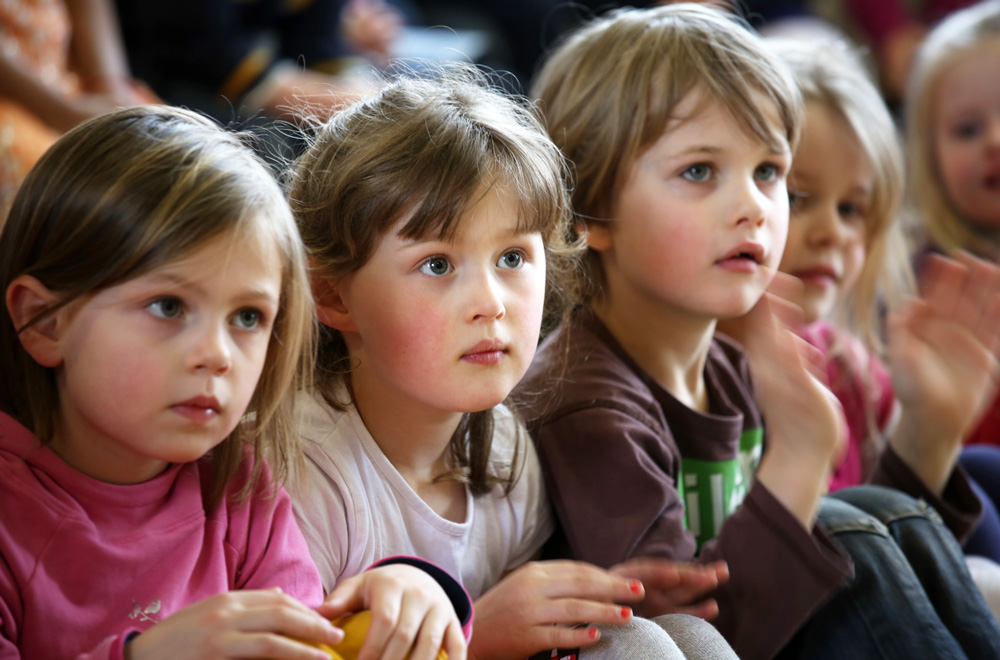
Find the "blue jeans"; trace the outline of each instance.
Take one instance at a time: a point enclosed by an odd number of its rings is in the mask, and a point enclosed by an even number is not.
[[[815,614],[777,657],[814,659],[875,658],[910,660],[918,658],[983,660],[1000,657],[1000,628],[972,581],[959,545],[933,508],[900,492],[876,486],[860,486],[843,490],[823,499],[818,520],[850,554],[855,568],[855,577]]]
[[[997,507],[1000,502],[1000,447],[989,445],[968,445],[962,449],[958,461],[969,475],[972,487],[983,504],[983,515],[975,529],[966,541],[964,548],[966,554],[984,556],[1000,564],[1000,514]]]

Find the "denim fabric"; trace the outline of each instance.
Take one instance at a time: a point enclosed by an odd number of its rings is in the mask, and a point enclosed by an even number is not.
[[[856,576],[810,619],[778,657],[782,658],[839,659],[849,658],[910,660],[919,658],[987,660],[1000,657],[1000,629],[969,575],[960,547],[933,508],[898,491],[876,486],[862,486],[841,490],[822,501],[819,520],[852,557]]]
[[[1000,564],[1000,514],[997,507],[1000,502],[1000,447],[992,445],[968,445],[961,451],[958,462],[969,475],[973,489],[983,504],[983,516],[972,533],[965,542],[964,549],[966,554],[986,557]]]

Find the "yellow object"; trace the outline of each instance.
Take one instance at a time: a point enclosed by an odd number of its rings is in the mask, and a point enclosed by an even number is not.
[[[329,654],[331,660],[356,660],[371,623],[371,613],[367,609],[353,614],[346,615],[334,621],[334,625],[344,631],[345,636],[339,644],[332,646],[322,643],[306,642],[311,645],[321,649]],[[448,655],[443,648],[437,652],[436,660],[448,660]]]

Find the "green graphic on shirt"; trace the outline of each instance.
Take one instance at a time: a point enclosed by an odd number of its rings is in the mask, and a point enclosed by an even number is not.
[[[695,536],[699,550],[703,544],[717,536],[724,520],[741,505],[749,490],[761,458],[763,431],[759,428],[743,431],[740,440],[739,457],[723,461],[710,461],[687,458],[682,458],[678,489],[685,508],[685,526]]]

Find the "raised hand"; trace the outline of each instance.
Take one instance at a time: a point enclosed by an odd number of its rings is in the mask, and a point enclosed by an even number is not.
[[[519,660],[546,649],[584,647],[599,640],[599,630],[591,624],[624,624],[632,619],[632,609],[624,605],[643,600],[644,592],[641,582],[582,562],[557,560],[527,563],[510,573],[475,603],[476,613],[475,632],[470,647],[470,656],[479,660]]]
[[[172,660],[179,657],[188,660],[264,659],[279,660],[329,660],[328,654],[295,639],[337,644],[343,635],[324,617],[277,589],[254,591],[235,591],[213,596],[178,611],[130,641],[125,648],[124,660]]]
[[[824,494],[832,467],[839,458],[846,442],[845,421],[839,402],[825,385],[824,363],[821,354],[791,329],[803,325],[802,309],[795,303],[802,285],[795,277],[777,273],[769,290],[752,310],[737,322],[730,322],[718,328],[741,341],[749,358],[755,389],[767,426],[769,441],[755,477],[809,530],[814,524],[820,496]]]
[[[953,468],[963,440],[996,394],[999,375],[997,349],[1000,344],[1000,268],[966,254],[961,254],[955,260],[933,255],[925,260],[921,280],[922,298],[910,301],[889,317],[888,359],[894,390],[903,408],[903,416],[891,443],[896,452],[922,479],[931,490],[938,493],[942,491]]]
[[[466,646],[461,624],[450,600],[438,582],[427,572],[406,564],[388,564],[374,568],[344,581],[333,590],[318,611],[325,616],[334,618],[342,614],[366,609],[371,612],[371,623],[357,660],[401,660],[410,654],[411,660],[433,660],[443,646],[450,660],[466,660]]]

